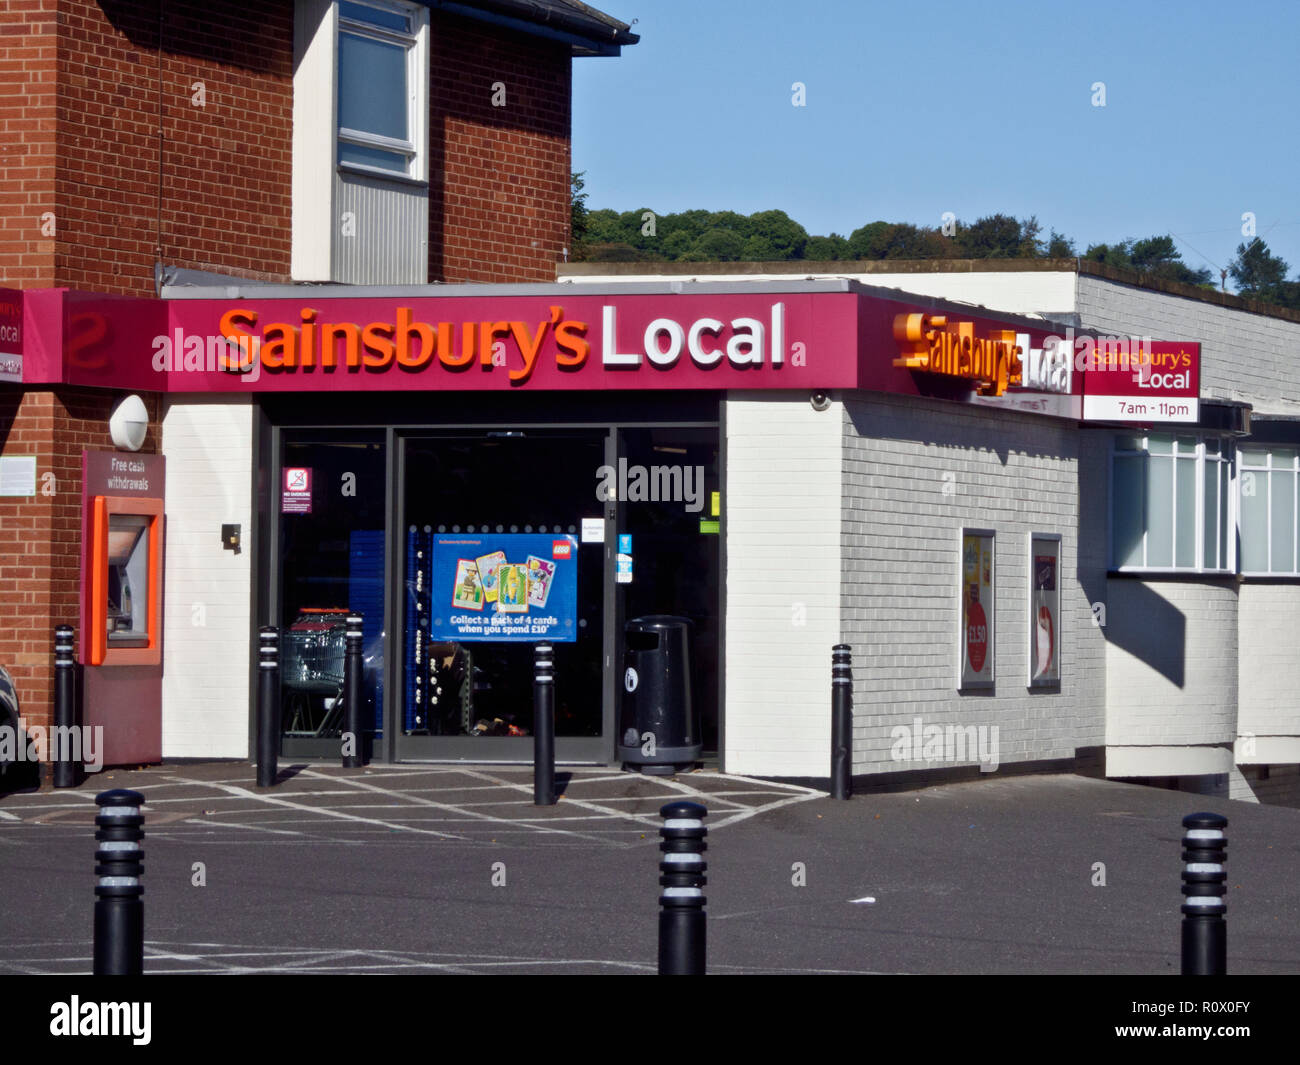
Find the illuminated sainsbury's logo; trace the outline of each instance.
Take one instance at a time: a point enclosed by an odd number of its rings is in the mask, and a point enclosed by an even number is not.
[[[1022,366],[1016,333],[1012,330],[989,330],[985,336],[978,335],[973,321],[950,321],[946,315],[930,315],[922,313],[901,313],[894,317],[893,332],[901,354],[892,363],[897,367],[966,379],[975,383],[980,395],[1002,396],[1009,386],[1022,384]]]

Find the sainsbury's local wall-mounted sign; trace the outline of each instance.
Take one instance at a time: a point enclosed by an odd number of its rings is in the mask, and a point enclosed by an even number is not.
[[[0,381],[23,382],[23,295],[20,290],[0,289]]]
[[[902,354],[893,361],[896,367],[966,379],[973,382],[979,395],[1002,396],[1010,384],[1021,384],[1022,364],[1014,330],[999,329],[978,332],[974,321],[953,319],[948,316],[922,313],[905,313],[894,316],[894,336]]]
[[[1169,423],[1196,423],[1199,419],[1200,344],[1188,342],[1161,342],[1143,338],[1102,337],[1094,339],[1091,352],[1081,357],[1085,364],[1083,418],[1088,421],[1126,422],[1140,424]]]
[[[1156,341],[1146,337],[1076,335],[1071,328],[1061,335],[1014,331],[983,320],[911,310],[893,316],[893,333],[897,354],[891,365],[904,368],[931,382],[970,382],[969,401],[986,406],[1015,409],[1079,420],[1150,424],[1170,422],[1195,423],[1199,418],[1199,344]]]

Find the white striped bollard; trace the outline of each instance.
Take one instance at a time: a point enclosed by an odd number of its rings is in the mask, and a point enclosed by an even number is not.
[[[534,803],[539,806],[556,805],[555,780],[554,725],[554,672],[553,649],[551,644],[543,642],[535,645],[534,722]]]
[[[53,787],[58,788],[76,787],[80,767],[70,756],[73,749],[70,739],[76,726],[75,687],[74,631],[71,626],[61,625],[55,628],[54,647],[55,681],[54,716],[55,736],[62,736],[64,741],[53,745]],[[75,748],[84,753],[83,747],[79,744]]]
[[[363,744],[362,709],[363,691],[363,617],[356,614],[350,614],[346,617],[344,679],[343,687],[345,724],[341,758],[343,768],[361,768],[365,763]]]
[[[1226,975],[1226,871],[1226,817],[1211,813],[1197,813],[1184,817],[1182,892],[1185,897],[1181,910],[1183,917],[1181,932],[1181,975]]]
[[[707,830],[702,823],[708,812],[704,806],[693,802],[681,801],[664,805],[659,812],[665,821],[660,830],[662,859],[659,866],[661,887],[659,923],[658,970],[659,975],[704,975],[706,971],[706,899],[702,890],[707,881],[705,874],[707,867],[703,855]]]
[[[143,851],[139,843],[144,839],[142,807],[145,796],[132,790],[115,789],[96,795],[100,811],[95,819],[97,848],[95,872],[99,879],[95,889],[93,964],[93,975],[143,975],[143,889],[140,879],[143,869]]]
[[[270,787],[275,784],[278,771],[278,758],[280,743],[280,702],[279,629],[274,626],[263,626],[259,632],[258,754],[257,786]]]
[[[851,649],[849,644],[838,644],[833,647],[832,664],[832,745],[830,797],[843,800],[850,798],[852,793],[852,694]]]

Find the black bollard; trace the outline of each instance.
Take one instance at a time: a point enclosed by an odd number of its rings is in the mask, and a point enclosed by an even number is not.
[[[832,663],[832,743],[830,796],[835,799],[850,799],[852,792],[852,695],[851,652],[849,644],[838,644],[833,646]]]
[[[279,663],[279,629],[274,626],[263,626],[259,633],[258,759],[257,786],[270,787],[275,784],[278,771],[278,757],[280,742],[280,686]]]
[[[95,891],[93,962],[93,975],[143,975],[143,888],[139,880],[143,870],[143,852],[139,842],[144,838],[142,808],[145,796],[135,791],[115,789],[98,794],[95,800],[101,810],[95,819],[97,848],[95,873],[99,878]]]
[[[358,768],[364,765],[364,755],[362,749],[362,730],[363,628],[363,619],[360,615],[349,614],[346,619],[344,676],[344,706],[345,716],[344,733],[345,743],[342,764],[343,768]],[[347,753],[346,739],[350,733],[352,753]]]
[[[1181,932],[1181,975],[1226,975],[1226,871],[1226,818],[1212,813],[1196,813],[1184,818],[1182,892],[1185,897],[1181,910],[1183,917]]]
[[[535,648],[534,717],[534,801],[537,806],[555,805],[554,698],[554,674],[553,647],[548,643],[538,643]]]
[[[660,864],[660,884],[663,889],[660,898],[658,971],[659,975],[704,975],[706,970],[706,928],[705,899],[702,889],[707,881],[705,874],[707,867],[703,855],[707,830],[702,823],[708,812],[703,805],[682,801],[664,805],[659,813],[665,820],[660,830],[662,858]]]
[[[74,630],[71,626],[61,625],[55,628],[54,647],[55,681],[54,704],[54,736],[57,740],[53,745],[53,787],[58,788],[76,787],[78,781],[79,765],[70,757],[73,746],[72,737],[77,727],[75,700],[75,663],[73,653]],[[79,742],[76,749],[81,750]]]

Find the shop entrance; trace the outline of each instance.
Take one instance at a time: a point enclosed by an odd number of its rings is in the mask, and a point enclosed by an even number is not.
[[[612,634],[606,625],[606,551],[603,507],[596,497],[596,472],[605,462],[610,440],[607,431],[522,428],[406,438],[399,472],[404,565],[400,694],[395,752],[398,760],[528,761],[532,758],[534,647],[544,640],[554,645],[556,752],[561,760],[602,761],[606,756],[608,730],[603,666]]]
[[[693,700],[706,756],[717,751],[721,697],[721,494],[718,427],[705,421],[653,424],[635,403],[605,424],[562,419],[565,409],[551,422],[490,423],[487,411],[464,399],[461,425],[442,428],[408,419],[399,426],[287,426],[273,430],[266,502],[271,526],[267,618],[282,629],[283,757],[337,759],[342,727],[343,621],[351,611],[364,616],[363,743],[373,760],[530,763],[533,755],[534,645],[544,639],[554,646],[557,760],[572,763],[609,763],[615,756],[626,620],[651,613],[689,618]],[[269,401],[273,422],[289,413]]]

